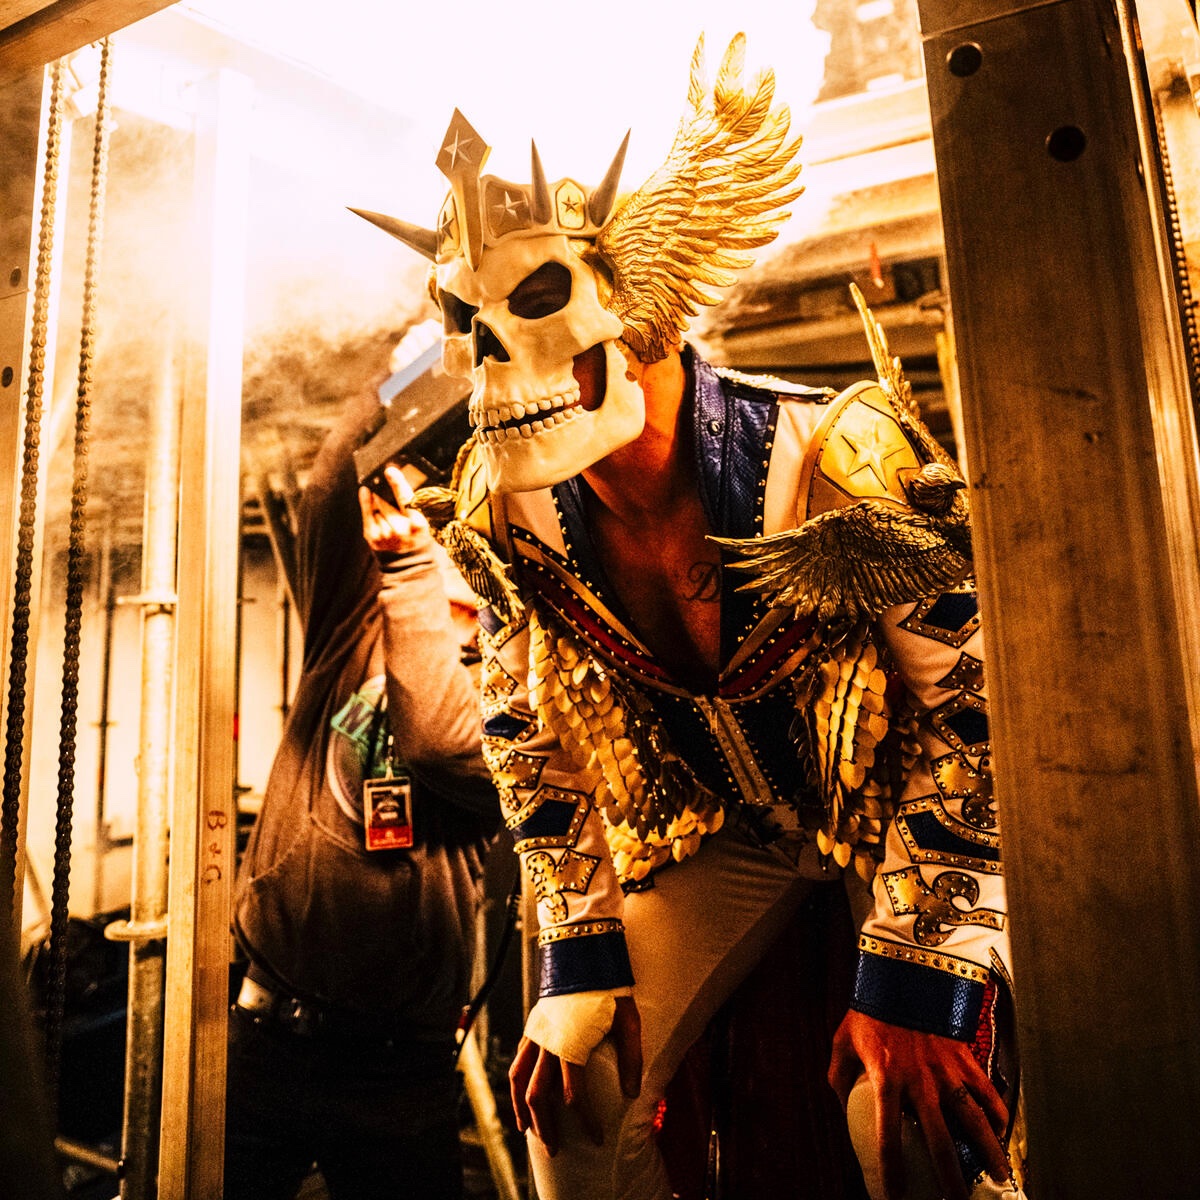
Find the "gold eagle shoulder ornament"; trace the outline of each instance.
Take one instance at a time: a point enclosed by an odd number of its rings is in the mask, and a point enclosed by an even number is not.
[[[814,614],[823,625],[872,618],[893,605],[912,601],[956,585],[970,572],[972,553],[965,484],[951,459],[922,424],[898,360],[889,356],[885,335],[852,284],[853,294],[864,320],[879,381],[856,383],[833,400],[812,441],[802,469],[795,528],[760,539],[712,539],[739,556],[730,566],[752,576],[739,590],[758,591],[774,607],[794,607],[803,615]]]

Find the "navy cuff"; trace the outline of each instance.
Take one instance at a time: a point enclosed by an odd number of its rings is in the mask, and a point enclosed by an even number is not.
[[[632,986],[634,981],[624,934],[620,930],[591,935],[561,938],[539,947],[539,997]]]
[[[972,1042],[978,1028],[985,992],[985,984],[955,976],[935,968],[860,952],[851,1008],[887,1022],[920,1031]]]

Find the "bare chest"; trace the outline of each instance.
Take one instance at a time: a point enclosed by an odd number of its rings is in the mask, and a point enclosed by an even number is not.
[[[698,691],[714,686],[720,659],[721,567],[718,549],[706,539],[708,528],[698,504],[695,509],[635,530],[610,519],[599,519],[592,532],[609,584],[626,611],[637,635],[679,682]]]

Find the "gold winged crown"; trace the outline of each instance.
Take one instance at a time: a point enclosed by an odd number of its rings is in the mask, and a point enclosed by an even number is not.
[[[702,305],[717,303],[710,289],[729,286],[753,260],[752,251],[772,241],[788,213],[782,209],[804,190],[797,185],[799,137],[789,139],[790,114],[786,105],[774,103],[775,74],[765,69],[744,87],[745,36],[733,37],[711,88],[705,75],[703,35],[699,38],[691,62],[687,109],[665,163],[635,192],[615,204],[628,133],[601,183],[593,190],[568,177],[548,185],[536,146],[532,146],[531,184],[523,185],[480,174],[491,148],[456,108],[436,160],[451,185],[435,231],[375,212],[352,210],[437,263],[461,256],[477,269],[483,249],[509,237],[556,233],[594,242],[596,255],[611,277],[612,291],[607,306],[625,323],[624,339],[643,362],[663,359]]]

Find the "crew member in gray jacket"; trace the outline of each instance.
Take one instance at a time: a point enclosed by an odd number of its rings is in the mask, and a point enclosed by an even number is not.
[[[483,860],[498,824],[498,803],[481,755],[478,686],[466,661],[427,525],[404,505],[411,494],[398,467],[387,468],[393,502],[357,487],[351,455],[379,401],[369,394],[351,401],[315,460],[299,511],[296,600],[305,635],[302,674],[239,875],[233,929],[250,964],[231,1014],[224,1200],[290,1200],[316,1162],[334,1199],[451,1200],[462,1195],[453,1032],[467,997]]]

